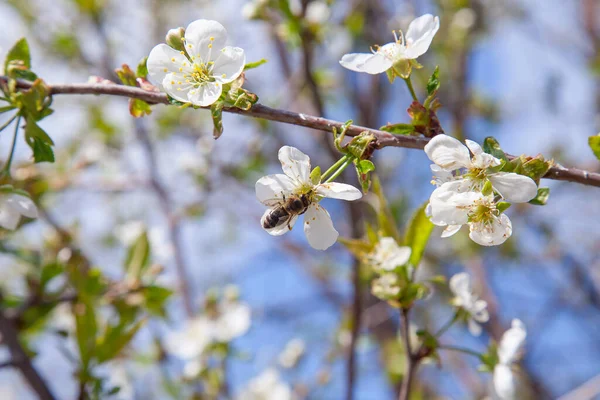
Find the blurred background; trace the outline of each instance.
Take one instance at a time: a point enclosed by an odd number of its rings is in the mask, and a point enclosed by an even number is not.
[[[398,313],[371,295],[355,261],[340,243],[324,253],[310,249],[300,228],[282,237],[270,237],[258,224],[264,208],[254,197],[254,182],[263,175],[280,171],[276,152],[285,143],[310,154],[313,166],[329,167],[333,161],[329,136],[303,128],[224,114],[224,136],[214,142],[210,112],[157,105],[150,116],[136,120],[129,115],[126,99],[89,96],[55,96],[52,115],[41,123],[56,143],[56,163],[31,165],[30,148],[19,142],[14,179],[35,197],[41,216],[14,233],[3,233],[0,242],[0,284],[4,296],[39,313],[17,326],[36,367],[57,398],[114,398],[121,399],[212,398],[204,392],[216,381],[221,397],[234,397],[265,371],[278,371],[279,393],[293,392],[297,398],[336,399],[381,399],[395,398],[403,372],[402,346],[397,337]],[[436,65],[440,65],[442,110],[438,113],[447,134],[479,141],[494,135],[508,154],[543,154],[564,165],[599,172],[600,166],[588,146],[586,137],[598,133],[600,122],[600,2],[593,0],[373,0],[290,1],[290,15],[278,1],[202,0],[0,0],[1,47],[4,54],[22,36],[30,41],[33,70],[49,84],[85,82],[93,75],[116,81],[114,70],[125,63],[134,67],[171,29],[201,18],[219,20],[229,31],[229,44],[244,48],[248,62],[266,58],[268,63],[246,73],[245,87],[259,96],[261,104],[376,128],[390,122],[408,122],[410,95],[401,81],[390,85],[385,77],[354,73],[338,66],[343,53],[368,51],[370,45],[392,42],[392,28],[405,30],[413,18],[429,12],[440,17],[441,27],[413,80],[419,97]],[[476,290],[488,301],[491,317],[480,338],[470,336],[465,326],[454,326],[443,342],[484,351],[491,339],[498,340],[513,318],[521,318],[529,330],[521,373],[528,383],[531,399],[591,399],[600,397],[600,191],[576,183],[542,181],[552,192],[547,206],[514,205],[509,212],[515,233],[502,247],[485,249],[470,242],[464,230],[450,239],[441,239],[435,230],[419,273],[449,275],[465,270],[474,278]],[[156,283],[174,290],[162,309],[151,315],[124,352],[92,370],[104,388],[121,387],[109,397],[109,389],[82,395],[80,361],[72,332],[74,308],[68,302],[53,302],[41,313],[35,300],[36,278],[49,259],[67,265],[76,253],[78,262],[95,267],[111,282],[126,282],[127,254],[143,232],[147,234]],[[421,151],[387,147],[374,156],[377,171],[399,229],[431,193],[429,161]],[[235,297],[250,310],[249,327],[244,312],[234,315],[226,350],[226,362],[197,366],[180,357],[170,342],[188,343],[178,335],[195,315],[211,312],[213,296]],[[490,375],[477,372],[477,359],[457,353],[442,353],[441,363],[421,366],[414,398],[482,399],[490,394]],[[354,204],[324,201],[341,236],[361,237],[373,197]],[[448,293],[442,288],[413,312],[415,326],[435,330],[452,316]],[[6,400],[37,398],[16,368],[0,367],[0,397]],[[9,134],[0,136],[0,149],[9,149]],[[98,306],[98,320],[114,315]],[[355,175],[349,173],[344,182],[358,186]],[[1,347],[0,354],[9,359],[8,349]],[[347,361],[351,346],[357,357]],[[359,327],[350,322],[359,313]]]

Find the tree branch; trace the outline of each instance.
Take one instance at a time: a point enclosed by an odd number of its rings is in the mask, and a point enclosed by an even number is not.
[[[246,111],[235,108],[224,108],[225,112],[237,114],[300,126],[328,132],[331,132],[334,127],[340,129],[344,122],[283,110],[275,109],[256,103],[250,110]],[[155,104],[169,104],[167,96],[162,93],[146,91],[139,88],[115,84],[57,84],[48,86],[52,94],[84,94],[107,95],[134,98]],[[398,147],[416,149],[423,149],[430,139],[424,137],[408,136],[397,136],[384,131],[355,125],[351,125],[347,131],[347,136],[356,136],[365,131],[372,134],[375,138],[374,144],[377,149],[388,147]],[[590,172],[575,168],[567,168],[557,164],[548,171],[544,178],[548,179],[574,182],[589,186],[600,187],[600,173]],[[18,88],[27,89],[31,86],[31,82],[21,80],[16,82]],[[0,76],[0,81],[6,82],[8,77]]]
[[[34,367],[28,355],[19,340],[18,331],[11,320],[5,316],[4,311],[0,309],[0,333],[2,337],[2,342],[8,347],[14,366],[18,368],[30,386],[41,400],[55,400],[54,396],[50,391],[46,383]]]

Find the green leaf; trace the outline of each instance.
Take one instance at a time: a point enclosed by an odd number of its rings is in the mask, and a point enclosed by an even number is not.
[[[55,162],[54,154],[51,146],[54,144],[52,140],[43,129],[39,127],[32,117],[26,117],[25,135],[25,139],[27,143],[33,151],[33,155],[35,163],[44,162]]]
[[[76,326],[76,339],[80,353],[80,357],[84,371],[87,371],[94,354],[96,346],[97,324],[95,311],[91,302],[77,302],[74,306],[74,310]]]
[[[600,134],[595,136],[590,136],[588,140],[589,145],[592,151],[598,160],[600,160]]]
[[[145,305],[149,313],[158,316],[162,317],[166,317],[166,313],[165,308],[166,303],[169,298],[173,293],[171,290],[163,287],[153,285],[149,285],[144,287],[141,293],[145,296]]]
[[[152,110],[149,104],[143,100],[137,99],[129,99],[129,109],[130,113],[133,117],[138,118],[151,114]]]
[[[399,123],[395,124],[388,124],[379,128],[382,130],[393,134],[402,135],[410,135],[414,133],[415,129],[414,125],[406,123]]]
[[[425,210],[428,202],[425,202],[421,207],[417,209],[410,221],[405,236],[405,245],[410,247],[412,251],[409,263],[417,268],[421,260],[430,236],[433,230],[434,226],[425,213]]]
[[[136,75],[130,67],[126,64],[122,64],[122,67],[115,70],[116,73],[118,77],[124,85],[131,86],[137,86],[136,77]]]
[[[372,192],[377,196],[378,200],[377,218],[382,237],[391,236],[398,242],[400,242],[400,236],[396,226],[394,217],[390,209],[379,180],[375,174],[372,183]]]
[[[9,64],[20,64],[27,69],[31,69],[31,62],[29,46],[27,41],[25,38],[21,38],[12,47],[7,54],[4,65],[5,72],[9,72]]]
[[[50,263],[43,266],[41,272],[40,281],[40,285],[43,290],[48,283],[54,278],[60,275],[64,272],[64,267],[61,263],[55,262],[54,263]]]
[[[210,109],[214,127],[213,132],[213,136],[215,140],[219,138],[223,134],[222,112],[224,105],[223,101],[218,101],[212,104]]]
[[[550,188],[538,188],[537,194],[536,197],[529,201],[530,204],[537,205],[546,205],[547,202],[549,197],[550,192]]]
[[[132,278],[139,279],[150,264],[150,245],[146,231],[144,231],[129,248],[125,262],[125,270],[128,276]]]
[[[362,172],[360,173],[365,173],[365,174],[375,170],[375,165],[369,160],[361,160],[358,164],[358,169]]]
[[[96,361],[100,364],[110,360],[118,356],[121,351],[129,344],[141,327],[145,324],[146,320],[141,320],[128,329],[121,324],[113,326],[108,326],[104,336],[97,345],[96,357]]]
[[[483,151],[497,158],[502,160],[507,161],[507,158],[496,139],[492,137],[486,137],[483,143]]]
[[[248,70],[256,68],[268,62],[267,61],[265,58],[262,59],[258,61],[245,64],[244,69],[244,70]]]
[[[138,64],[137,66],[136,73],[136,77],[141,78],[146,78],[148,74],[147,61],[148,57],[144,57]]]
[[[429,79],[427,85],[427,91],[428,95],[432,95],[433,94],[438,90],[440,86],[439,73],[439,66],[436,66],[436,67],[433,73]]]
[[[501,213],[507,210],[512,204],[508,202],[503,201],[499,201],[501,202],[498,202],[496,207],[499,212]]]
[[[544,176],[551,167],[552,162],[543,160],[545,159],[541,155],[524,162],[521,167],[521,171],[517,171],[524,175],[528,176],[537,182]]]

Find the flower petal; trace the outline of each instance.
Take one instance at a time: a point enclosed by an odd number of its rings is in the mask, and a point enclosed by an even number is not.
[[[429,14],[425,14],[411,22],[405,37],[406,45],[407,48],[405,54],[406,58],[410,59],[414,59],[425,53],[428,49],[433,39],[439,28],[439,18]]]
[[[384,72],[391,68],[394,62],[392,59],[379,52],[371,57],[365,60],[364,64],[359,67],[362,71],[371,74],[379,74]]]
[[[259,201],[265,205],[272,207],[282,202],[284,196],[292,193],[294,189],[294,183],[289,177],[283,174],[274,174],[272,175],[268,175],[261,178],[256,182],[255,187],[256,196]]]
[[[186,29],[185,35],[187,52],[194,57],[199,58],[195,61],[206,63],[215,59],[219,55],[219,51],[224,48],[227,40],[227,31],[219,22],[211,20],[201,19],[190,23]]]
[[[352,53],[348,54],[345,54],[339,62],[344,68],[357,72],[363,72],[362,67],[366,61],[374,56],[372,53]]]
[[[470,223],[470,233],[469,237],[475,242],[483,246],[490,246],[499,245],[505,242],[512,234],[512,225],[510,219],[505,214],[501,214],[498,218],[495,218],[491,224],[475,223]]]
[[[0,208],[0,226],[6,229],[15,230],[20,220],[21,216],[18,212],[9,207],[4,206]]]
[[[458,192],[452,189],[462,186],[462,181],[454,181],[446,183],[434,190],[430,197],[431,213],[430,219],[434,224],[439,226],[454,225],[462,225],[468,223],[468,215],[470,208],[475,202],[484,196],[478,192]]]
[[[229,83],[238,78],[244,69],[246,59],[244,51],[242,48],[228,46],[220,50],[218,57],[215,61],[212,71],[212,74],[216,80],[222,83]]]
[[[168,73],[179,72],[179,68],[185,68],[186,71],[191,70],[190,64],[186,57],[176,50],[165,44],[159,44],[152,49],[147,60],[147,64],[149,79],[154,85],[162,88],[164,79]]]
[[[470,333],[474,336],[478,336],[480,335],[482,331],[482,327],[473,319],[469,318],[467,324],[468,322],[468,329]]]
[[[271,209],[267,209],[261,218],[261,227],[268,233],[273,236],[279,236],[284,234],[291,230],[298,219],[298,215],[294,215],[286,222],[280,224],[273,228],[268,229],[264,228],[264,222],[267,216],[274,209],[270,208]]]
[[[186,78],[181,73],[177,72],[169,72],[165,77],[162,83],[162,88],[163,86],[165,92],[175,99],[182,102],[189,103],[190,101],[189,96],[189,92],[194,89],[192,84],[186,82]]]
[[[494,189],[499,192],[504,199],[510,202],[519,203],[528,202],[536,196],[538,188],[534,180],[526,176],[513,173],[499,172],[488,177],[491,182]]]
[[[474,167],[483,169],[498,166],[503,162],[501,160],[491,155],[492,154],[485,153],[479,144],[473,141],[467,139],[465,141],[466,145],[474,156],[473,157],[471,162]]]
[[[487,302],[484,300],[478,299],[480,300],[475,301],[470,311],[472,316],[476,321],[481,322],[487,322],[489,319],[489,313],[487,309]]]
[[[351,185],[341,183],[333,182],[329,183],[324,183],[317,186],[316,191],[317,194],[324,197],[337,199],[351,201],[359,199],[363,196],[360,190]]]
[[[524,346],[527,333],[524,324],[518,319],[514,319],[511,324],[511,328],[504,333],[498,347],[498,353],[499,363],[508,364],[515,362],[519,353]]]
[[[218,82],[208,82],[203,84],[196,88],[189,90],[188,94],[189,102],[195,105],[203,107],[209,106],[218,100],[222,93],[222,85]]]
[[[311,168],[310,163],[310,158],[305,154],[296,148],[289,146],[284,146],[279,149],[278,157],[282,165],[283,172],[289,177],[298,185],[310,184],[310,172]]]
[[[38,215],[37,208],[33,201],[28,197],[21,195],[15,194],[10,195],[5,204],[9,205],[13,209],[22,215],[31,218],[37,218]]]
[[[428,142],[424,149],[429,159],[439,166],[447,170],[452,170],[469,167],[471,163],[469,151],[461,142],[456,139],[443,134],[436,136]]]
[[[451,291],[452,291],[454,295],[462,297],[466,294],[471,295],[471,287],[470,276],[466,272],[462,272],[452,276],[449,282],[449,287]]]
[[[444,230],[441,235],[442,238],[445,238],[453,236],[455,234],[461,229],[462,225],[448,225]]]
[[[494,369],[493,374],[493,381],[494,389],[499,399],[504,400],[516,400],[516,380],[514,375],[510,367],[506,365],[502,364],[497,364]]]
[[[228,342],[236,338],[245,334],[249,330],[251,323],[251,312],[250,307],[245,304],[237,303],[229,304],[222,314],[217,320],[215,324],[214,338],[219,342]]]
[[[337,231],[334,227],[329,213],[317,203],[311,203],[306,211],[304,221],[304,230],[309,243],[314,249],[321,250],[325,250],[333,245],[336,241],[339,235]]]

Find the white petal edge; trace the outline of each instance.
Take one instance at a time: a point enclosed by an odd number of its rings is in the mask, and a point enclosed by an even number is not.
[[[373,75],[382,73],[386,71],[393,66],[394,61],[384,55],[380,53],[376,53],[371,57],[366,60],[360,67],[361,71]]]
[[[501,214],[491,225],[484,225],[480,223],[470,223],[470,232],[469,237],[476,243],[483,246],[493,246],[503,244],[512,234],[512,225],[510,219],[505,214]]]
[[[520,203],[528,202],[536,196],[538,188],[535,182],[529,177],[514,173],[501,172],[490,175],[488,178],[491,182],[494,189],[499,192],[502,197],[509,202]]]
[[[297,148],[289,146],[284,146],[279,149],[278,157],[282,165],[283,172],[294,181],[297,185],[310,184],[310,158]]]
[[[514,319],[511,324],[511,328],[504,333],[498,347],[498,356],[500,363],[509,364],[515,362],[519,353],[524,346],[527,334],[524,324],[519,319]]]
[[[324,183],[317,186],[316,191],[317,194],[324,197],[343,200],[351,201],[359,199],[362,197],[361,191],[353,186],[348,184],[333,182],[328,183]]]
[[[471,163],[469,151],[461,142],[456,139],[443,134],[441,135],[437,135],[428,142],[424,149],[430,160],[442,168],[449,170],[453,170],[461,168],[467,168]]]
[[[222,85],[218,82],[209,82],[205,83],[198,87],[188,91],[188,98],[191,103],[198,106],[205,107],[209,106],[216,102],[220,97],[222,93]]]
[[[462,272],[452,276],[449,282],[449,287],[454,294],[454,295],[463,297],[464,293],[471,294],[471,287],[470,276],[466,272]]]
[[[339,62],[344,68],[357,72],[363,72],[362,68],[361,68],[364,64],[369,58],[373,57],[373,53],[352,53],[348,54],[345,54]]]
[[[304,230],[309,243],[314,249],[321,250],[325,250],[333,245],[337,240],[339,234],[334,227],[329,213],[317,203],[313,203],[309,205],[304,218]]]
[[[516,400],[516,380],[513,372],[510,366],[502,364],[497,364],[494,369],[493,374],[493,381],[494,389],[499,399],[504,400]]]
[[[18,212],[16,212],[11,208],[4,205],[0,208],[0,226],[6,229],[11,230],[15,230],[20,220],[21,216]]]
[[[159,44],[152,49],[147,60],[147,64],[149,79],[154,85],[162,88],[164,79],[168,73],[179,72],[179,68],[185,68],[191,71],[191,67],[186,67],[182,64],[185,63],[189,66],[189,62],[186,57],[177,51],[165,44]]]
[[[428,50],[435,35],[439,29],[439,17],[434,17],[430,14],[426,14],[412,21],[408,29],[405,37],[407,48],[405,52],[405,56],[410,59],[414,59],[422,55]]]
[[[5,203],[14,209],[14,210],[27,217],[32,218],[37,218],[38,215],[37,208],[33,201],[28,197],[21,195],[15,194],[11,194]]]
[[[445,238],[453,236],[455,234],[461,229],[462,225],[448,225],[444,230],[441,235],[442,238]]]

